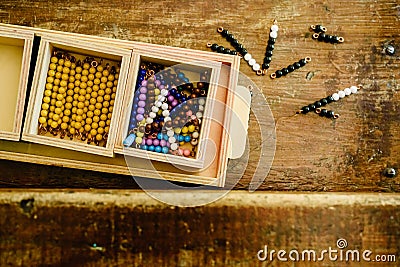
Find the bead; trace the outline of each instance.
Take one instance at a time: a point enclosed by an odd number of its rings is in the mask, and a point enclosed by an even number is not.
[[[278,25],[275,24],[271,26],[271,31],[273,31],[277,32],[279,28]]]
[[[165,147],[162,147],[162,153],[167,154],[169,150],[167,146],[163,146]]]
[[[146,123],[149,124],[153,122],[153,118],[149,117],[147,118],[146,119]]]
[[[343,90],[346,96],[349,96],[351,93],[351,89],[350,88],[346,88]]]
[[[178,144],[176,143],[171,143],[170,148],[171,146],[171,150],[176,151],[178,148]]]
[[[250,61],[248,60],[252,59],[252,57],[250,53],[247,53],[246,56],[245,54],[243,58],[247,61]]]
[[[357,93],[358,89],[358,87],[356,86],[351,86],[350,89],[352,94],[353,94]]]
[[[260,66],[257,62],[256,64],[254,64],[252,69],[255,71],[256,71],[260,70]]]
[[[155,149],[156,148],[152,145],[151,145],[149,146],[148,147],[148,151],[154,151]]]
[[[269,36],[271,37],[269,38],[277,38],[277,32],[275,31],[271,31]]]
[[[320,108],[322,106],[321,102],[317,101],[314,103],[314,105],[316,108]]]
[[[346,95],[344,91],[340,90],[339,92],[338,90],[338,94],[340,98],[344,98]]]
[[[321,116],[327,116],[328,112],[326,109],[321,109],[320,113],[318,114]]]
[[[172,144],[176,142],[176,138],[174,136],[170,136],[172,137],[169,137],[168,142],[170,142]]]
[[[327,98],[326,96],[327,103],[331,103],[331,102],[335,101],[333,97],[332,96],[328,96]]]
[[[308,106],[304,106],[301,110],[301,113],[306,114],[309,112],[310,112],[310,108]]]
[[[193,132],[192,134],[192,138],[197,139],[199,137],[199,133],[197,132]]]
[[[332,97],[334,101],[338,101],[340,97],[338,93],[334,93],[332,96]]]
[[[189,154],[191,154],[189,149],[184,149],[183,151],[183,155],[187,157],[191,155]]]
[[[184,142],[190,142],[191,138],[189,135],[185,135],[187,136],[184,136]]]

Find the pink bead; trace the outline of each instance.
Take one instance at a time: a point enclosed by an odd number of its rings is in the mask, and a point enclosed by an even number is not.
[[[147,80],[143,80],[141,84],[143,86],[147,86]]]
[[[140,89],[140,93],[145,94],[147,93],[147,88],[145,87],[141,87]]]
[[[172,107],[176,107],[174,106],[178,105],[178,101],[174,99],[171,104]]]
[[[183,149],[179,148],[178,151],[178,155],[183,155]]]
[[[183,155],[187,157],[190,156],[191,153],[189,149],[184,149],[183,154]]]
[[[146,143],[146,138],[143,138],[142,141],[141,145],[145,145]]]
[[[193,114],[191,110],[190,110],[186,112],[186,115],[190,117],[191,115],[192,117],[192,113]]]
[[[161,90],[165,88],[165,86],[161,84],[158,88]]]
[[[167,140],[166,146],[169,147],[170,147],[170,144]]]
[[[167,141],[163,139],[162,139],[159,144],[163,147],[167,146]]]
[[[141,107],[145,107],[146,103],[146,102],[141,100],[141,101],[138,102],[138,106]]]
[[[170,96],[167,97],[169,98],[167,98],[169,102],[173,102],[174,98],[171,94]]]
[[[193,120],[195,120],[197,117],[194,115],[192,115],[191,118]]]
[[[146,95],[144,94],[140,94],[139,96],[139,100],[143,101],[146,100]]]
[[[153,141],[153,145],[156,146],[158,146],[160,143],[158,139],[154,139]]]
[[[146,142],[147,145],[149,146],[153,144],[153,143],[152,139],[147,139]]]
[[[155,82],[154,82],[157,88],[158,87],[162,84],[161,83],[160,80],[155,80]]]

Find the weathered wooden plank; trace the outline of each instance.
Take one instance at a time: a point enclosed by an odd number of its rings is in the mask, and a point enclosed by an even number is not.
[[[323,1],[231,1],[227,2],[191,1],[183,3],[174,1],[150,2],[111,1],[93,2],[73,1],[54,1],[51,5],[42,1],[1,1],[0,6],[0,18],[1,22],[125,39],[205,50],[205,44],[210,41],[228,45],[215,31],[216,27],[222,25],[231,31],[248,49],[259,62],[263,58],[269,25],[275,17],[279,22],[280,30],[270,70],[281,68],[305,56],[312,56],[312,62],[303,69],[286,77],[272,81],[267,77],[258,77],[243,63],[240,70],[254,80],[266,97],[277,123],[276,153],[272,168],[261,189],[272,190],[328,191],[374,191],[399,192],[400,178],[391,179],[385,178],[382,173],[386,166],[399,167],[400,161],[399,115],[397,107],[399,103],[399,51],[393,57],[382,53],[386,44],[393,43],[398,51],[400,39],[398,23],[400,15],[398,2],[394,0],[374,2],[358,0],[329,2]],[[361,83],[366,87],[358,94],[331,105],[332,109],[341,114],[341,118],[333,122],[313,115],[289,117],[302,106],[350,85]],[[258,131],[249,131],[250,157],[247,169],[237,188],[246,188],[250,182],[254,167],[258,165],[260,138]],[[316,42],[310,38],[309,24],[321,23],[327,27],[329,32],[343,36],[345,40],[344,44],[334,45]],[[6,185],[10,176],[20,176],[10,168],[16,164],[2,161],[2,168],[7,170],[0,179]],[[85,172],[75,172],[75,179],[71,186],[88,175],[101,180],[101,175]],[[50,180],[53,175],[54,168],[36,167]],[[244,161],[235,161],[228,176],[234,174],[235,165],[243,166]],[[253,130],[258,123],[252,114],[250,125]],[[40,185],[34,173],[31,177],[32,184]],[[254,110],[266,103],[253,103]],[[67,177],[70,170],[57,170]],[[19,169],[31,166],[27,164],[17,164]],[[113,175],[115,180],[126,180]],[[18,187],[24,185],[15,180]],[[257,117],[263,123],[262,116]],[[116,186],[111,182],[107,186]]]
[[[312,249],[319,253],[324,249],[338,249],[336,243],[339,238],[346,239],[348,246],[343,251],[356,249],[362,251],[367,249],[373,252],[371,259],[377,255],[396,255],[397,262],[400,249],[399,233],[400,225],[400,196],[392,194],[281,194],[232,192],[220,201],[203,207],[187,208],[172,207],[152,199],[144,193],[124,190],[64,191],[0,191],[0,225],[0,266],[294,266],[397,266],[399,263],[369,263],[365,261],[330,261],[327,255],[321,262],[303,261],[283,263],[277,260],[260,262],[256,253],[266,245],[269,249],[298,250]],[[191,199],[191,193],[167,192],[170,197]]]

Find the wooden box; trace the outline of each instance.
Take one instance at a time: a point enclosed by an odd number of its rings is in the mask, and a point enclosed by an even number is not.
[[[7,25],[11,30],[20,29],[28,31],[40,38],[39,52],[34,51],[38,56],[29,99],[29,103],[25,112],[25,123],[21,142],[0,141],[0,158],[28,162],[122,174],[143,177],[217,186],[224,186],[228,160],[233,157],[239,157],[243,148],[243,136],[238,138],[231,134],[231,128],[235,128],[234,113],[245,115],[242,124],[247,125],[249,110],[249,98],[244,106],[237,104],[244,101],[236,89],[240,57],[180,48],[167,47],[158,45],[75,34]],[[213,71],[210,80],[211,85],[204,114],[206,118],[202,127],[200,141],[202,147],[198,156],[193,159],[186,159],[180,156],[170,155],[164,158],[159,155],[136,149],[126,149],[123,144],[127,134],[127,123],[132,104],[133,86],[136,82],[138,69],[141,60],[151,61],[173,65],[180,62],[195,68],[207,68]],[[54,49],[62,50],[74,54],[121,61],[121,69],[107,144],[103,147],[85,143],[79,140],[70,140],[67,136],[63,139],[49,134],[38,134],[39,122],[50,60]],[[246,88],[242,88],[246,95],[250,95]]]
[[[1,94],[0,101],[0,111],[1,115],[0,124],[0,139],[19,141],[20,138],[27,85],[33,41],[33,33],[22,29],[12,29],[0,26],[0,78],[2,82],[0,89]]]
[[[22,138],[23,140],[36,143],[106,156],[113,157],[114,142],[118,126],[118,116],[120,110],[131,54],[130,50],[116,47],[111,48],[92,43],[85,42],[81,40],[49,34],[40,34],[40,44],[27,112]],[[78,62],[81,61],[83,67],[82,74],[86,66],[92,67],[87,72],[92,69],[97,72],[91,73],[89,75],[82,75],[81,82],[77,79],[74,81],[67,79],[74,76],[66,73],[67,80],[61,79],[61,75],[66,66],[58,65],[62,70],[56,72],[60,74],[60,77],[54,76],[55,70],[49,70],[50,60],[56,57],[56,53],[61,53],[61,51],[76,59],[76,69],[80,68]],[[107,82],[96,84],[97,74],[99,73],[94,66],[95,64],[98,70],[99,59],[114,67],[119,65],[120,69],[117,85],[111,84],[112,91],[114,104],[110,105],[111,100],[107,101],[108,107],[105,106],[105,100],[98,101],[99,97],[106,98],[96,92],[109,88],[105,85]],[[93,137],[80,136],[79,129],[84,129],[83,125],[85,118],[81,118],[91,111],[93,123],[88,124],[94,131],[99,130],[99,126],[94,129],[93,125],[101,123],[94,120],[95,116],[106,115],[111,115],[106,118],[108,127],[106,132],[100,134],[108,134],[104,144],[94,144],[95,133]],[[58,123],[58,127],[67,119],[65,125],[71,127],[72,123],[80,124],[79,128],[55,130],[56,128],[49,125],[50,131],[45,129],[38,123],[41,116],[41,112],[46,111],[49,122],[54,117],[50,117],[51,112],[56,117],[57,112],[52,111],[51,107],[65,108],[67,103],[70,103],[69,114],[63,114],[63,109],[58,117],[62,122]],[[78,90],[83,100],[73,98],[68,92]],[[96,60],[90,62],[93,64],[83,64],[83,60],[88,57],[92,57]],[[54,101],[56,104],[48,103],[50,110],[43,110],[43,105],[46,105],[45,100],[50,101]],[[92,80],[85,78],[85,83],[82,78],[90,75],[94,78],[94,85]],[[104,113],[101,111],[104,107],[110,109],[108,113]],[[89,93],[89,81],[93,84],[93,88]],[[48,83],[47,78],[52,78],[54,82]],[[52,93],[52,95],[46,95],[46,91]],[[80,114],[84,109],[89,109],[84,113]],[[77,133],[71,133],[67,130],[73,130]],[[95,109],[91,110],[90,107],[96,105]],[[68,97],[74,101],[68,102]],[[56,85],[60,88],[54,90]],[[61,102],[60,107],[56,105]],[[97,84],[97,91],[94,89]],[[86,91],[82,94],[79,91]],[[53,76],[49,76],[51,71]],[[64,88],[62,93],[60,93],[62,88]],[[82,107],[78,105],[84,103]],[[100,114],[95,114],[97,110]],[[62,86],[63,81],[66,85]],[[51,87],[46,88],[47,84]],[[75,114],[76,121],[73,119]],[[81,74],[77,73],[75,77]],[[101,88],[104,83],[104,89]],[[77,118],[79,115],[79,122]],[[72,67],[69,68],[73,71]]]

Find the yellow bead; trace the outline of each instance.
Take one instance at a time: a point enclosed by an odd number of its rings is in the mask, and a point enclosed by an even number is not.
[[[43,108],[41,109],[48,110],[50,106],[48,105],[50,104],[44,103],[43,103],[41,107]]]
[[[93,91],[92,87],[90,87],[86,88],[87,95],[88,93],[90,95]]]
[[[61,114],[62,111],[61,108],[55,108],[54,113],[57,114]]]
[[[114,81],[115,78],[113,74],[110,74],[108,77],[109,82],[110,81]]]
[[[52,92],[51,97],[52,99],[56,99],[57,96],[57,92]]]
[[[93,116],[93,120],[92,118],[93,122],[99,122],[100,120],[99,116],[95,115],[97,116]]]
[[[96,103],[95,105],[96,109],[100,110],[102,108],[102,104],[100,103]]]
[[[89,73],[90,72],[86,69],[85,69],[83,70],[82,71],[82,76],[87,76]]]
[[[154,93],[157,97],[160,93],[160,89],[156,88],[155,90],[154,88]]]
[[[99,109],[95,109],[94,111],[94,115],[99,116],[100,116],[101,112]]]
[[[51,58],[51,63],[57,63],[58,62],[58,58],[54,56],[52,57]]]
[[[89,101],[91,105],[95,105],[97,103],[96,98],[91,98]]]
[[[63,87],[67,87],[68,84],[67,81],[63,80],[60,82],[60,86]]]
[[[105,121],[100,121],[98,122],[99,126],[99,127],[103,127],[103,129],[106,125]]]
[[[94,136],[98,133],[97,132],[95,129],[91,129],[93,130],[90,130],[90,134],[93,136]]]
[[[98,103],[104,102],[103,101],[103,97],[102,96],[98,96],[96,99]]]
[[[89,118],[86,118],[85,122],[87,123],[85,124],[91,124],[93,121],[91,117],[87,117]]]
[[[107,115],[110,120],[112,116],[112,113],[108,113]],[[144,126],[146,123],[143,123]]]
[[[64,99],[63,95],[61,94],[56,94],[57,101],[58,100],[60,101]]]
[[[97,129],[98,127],[98,123],[97,122],[93,122],[91,125],[92,129]]]
[[[116,95],[116,93],[114,93],[111,95],[111,99],[115,99]]]
[[[105,121],[107,120],[107,115],[105,114],[101,114],[100,116],[100,120]]]
[[[90,132],[91,128],[92,127],[88,124],[87,123],[84,127],[84,128],[86,132]]]
[[[83,102],[79,102],[77,106],[77,108],[82,109],[84,108],[84,103]]]
[[[54,107],[53,105],[49,107],[50,112],[54,112],[55,110],[55,105]]]
[[[82,115],[83,114],[83,110],[81,109],[77,109],[76,114],[78,115]]]
[[[92,98],[97,98],[98,94],[96,91],[93,91],[91,94]],[[95,101],[96,101],[96,100],[95,99]]]
[[[188,131],[188,127],[184,126],[181,131],[183,134],[187,133]]]
[[[79,132],[82,133],[84,132],[84,129],[81,125],[81,128],[79,128]]]
[[[85,114],[88,112],[88,108],[86,107],[85,108],[84,106],[83,111]]]
[[[44,117],[47,117],[48,115],[48,111],[46,110],[41,110],[40,115]]]
[[[62,121],[65,123],[69,122],[69,117],[65,116],[63,116]]]
[[[136,135],[138,137],[143,137],[144,135],[144,133],[142,132],[137,132]]]
[[[49,83],[53,83],[54,81],[54,77],[47,77],[46,81]]]
[[[111,100],[110,103],[111,106],[113,106],[115,102],[115,100]]]
[[[104,138],[103,137],[101,134],[97,134],[96,136],[96,140],[99,141],[100,141]]]
[[[66,87],[61,87],[58,89],[58,93],[61,94],[65,94],[66,92]]]
[[[181,130],[179,127],[175,127],[177,128],[174,128],[174,132],[177,134],[180,134]]]
[[[70,134],[74,135],[76,133],[75,128],[70,128],[69,133],[70,131]]]
[[[108,76],[109,74],[109,72],[106,68],[104,71],[103,69],[102,75],[104,76]]]
[[[62,101],[56,101],[55,106],[57,107],[61,107],[63,105]]]
[[[40,125],[41,124],[45,124],[46,122],[46,118],[44,117],[40,117],[39,120]]]
[[[94,85],[93,82],[94,81],[89,81],[91,80],[87,81],[87,85],[88,87],[92,87]]]
[[[85,96],[81,95],[78,96],[78,101],[80,102],[84,102],[86,100]]]
[[[193,125],[189,125],[188,127],[188,131],[192,133],[193,131],[194,133],[195,127],[194,125]]]
[[[50,103],[53,107],[56,103],[58,101],[55,99],[51,99]]]
[[[64,122],[62,123],[61,124],[61,129],[66,130],[68,128],[68,124]]]
[[[77,66],[75,70],[77,74],[80,74],[82,71],[82,67],[78,66],[78,68]]]
[[[104,126],[104,130],[107,134],[109,131],[109,126],[106,126],[105,128]]]
[[[88,70],[90,68],[90,64],[86,62],[86,63],[83,64],[83,69]]]
[[[53,114],[52,118],[54,121],[58,121],[60,119],[60,115],[58,114]]]
[[[110,101],[111,97],[109,94],[105,94],[107,95],[103,95],[105,96],[103,97],[105,101]]]
[[[82,126],[83,125],[79,122],[75,122],[75,129],[79,130]]]
[[[88,80],[88,76],[87,76],[82,73],[81,82],[85,82],[85,84]]]
[[[143,139],[141,138],[143,137],[136,137],[135,141],[137,144],[141,144]]]
[[[44,93],[45,96],[50,97],[52,95],[52,91],[50,90],[45,90]]]
[[[61,59],[58,60],[58,64],[62,66],[64,64],[65,60],[61,58]]]
[[[53,88],[53,84],[49,83],[47,83],[45,87],[47,90],[51,90]]]
[[[62,71],[64,74],[68,74],[70,71],[71,70],[67,67],[64,67]],[[64,66],[65,66],[65,65],[64,64]]]
[[[110,104],[109,103],[108,101],[103,101],[102,105],[103,105],[104,108],[108,108]]]
[[[76,73],[74,69],[73,69],[71,64],[71,69],[69,75],[70,73],[70,77],[74,77]]]
[[[87,86],[86,82],[81,82],[80,84],[80,88],[85,89]],[[86,92],[86,91],[85,90],[85,92]]]
[[[95,78],[94,74],[90,73],[88,76],[88,79],[91,81],[93,81]]]
[[[89,68],[89,73],[92,74],[96,73],[96,68],[92,67]]]
[[[69,110],[65,110],[64,113],[65,116],[70,116],[71,115],[71,111]]]
[[[87,113],[87,117],[90,118],[92,118],[94,116],[93,111],[89,110]]]
[[[87,107],[91,104],[90,103],[89,100],[86,100],[84,102],[84,106]],[[87,99],[87,97],[85,98]],[[89,97],[90,97],[90,96],[89,95]]]
[[[104,96],[105,94],[105,90],[102,89],[97,92],[99,96]]]
[[[95,106],[93,105],[89,105],[88,108],[88,110],[93,111],[95,110]]]
[[[57,65],[56,71],[61,74],[62,74],[63,67],[59,65],[58,67]]]
[[[102,83],[99,85],[100,89],[106,90],[105,89],[107,88],[105,83]]]
[[[64,62],[64,66],[68,68],[71,67],[72,63],[72,62],[68,60]]]
[[[100,78],[99,80],[100,76],[99,78],[96,72],[95,78],[96,77],[93,82],[94,82],[95,85],[99,85],[100,83]]]
[[[102,135],[103,133],[104,135],[104,128],[100,127],[97,129],[97,132]]]
[[[107,81],[107,77],[101,77],[100,79],[101,83],[105,83],[103,84],[107,83],[108,79]]]
[[[111,120],[109,118],[106,122],[106,125],[109,126],[110,126],[111,122]]]
[[[50,103],[51,100],[50,97],[46,96],[43,98],[43,102],[46,103]]]
[[[76,122],[81,122],[82,120],[82,116],[81,115],[77,115],[75,119]]]
[[[103,107],[101,111],[103,114],[107,114],[109,112],[107,108]]]
[[[56,128],[58,127],[58,123],[56,121],[52,121],[50,126],[55,129]]]
[[[112,88],[113,86],[113,82],[109,81],[106,83],[107,88]]]
[[[53,70],[49,70],[48,72],[48,76],[52,77],[56,75],[54,74],[57,73]]]
[[[61,79],[62,75],[62,73],[58,72],[55,73],[55,78],[57,79]]]

